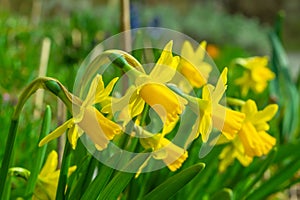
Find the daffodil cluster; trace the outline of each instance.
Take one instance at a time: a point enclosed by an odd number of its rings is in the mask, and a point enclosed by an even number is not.
[[[192,45],[187,41],[183,43],[180,55],[174,55],[172,49],[173,41],[170,41],[163,49],[159,58],[150,73],[146,73],[142,66],[134,57],[127,53],[119,50],[112,50],[105,52],[113,64],[121,69],[129,76],[133,77],[132,83],[121,96],[110,95],[118,81],[119,77],[114,78],[105,86],[101,75],[96,75],[84,100],[77,100],[74,104],[76,112],[73,112],[73,117],[60,126],[41,141],[40,146],[68,131],[68,139],[73,149],[75,149],[79,137],[85,132],[99,152],[105,150],[111,141],[125,133],[130,122],[134,122],[134,128],[130,130],[134,136],[139,137],[139,143],[144,150],[151,150],[151,154],[139,168],[138,175],[151,159],[160,160],[172,171],[178,170],[188,157],[188,146],[196,140],[200,140],[205,143],[214,139],[219,143],[229,143],[223,150],[219,157],[221,160],[220,171],[224,171],[236,157],[244,166],[249,165],[255,156],[259,157],[267,154],[276,145],[276,139],[267,133],[269,129],[268,123],[277,112],[278,106],[274,104],[266,106],[263,110],[259,111],[254,100],[241,101],[238,105],[233,105],[235,109],[226,103],[225,93],[227,89],[227,78],[228,68],[224,68],[213,85],[210,80],[213,67],[205,59],[206,41],[202,42],[195,51]],[[265,58],[253,58],[237,61],[249,71],[242,78],[235,80],[236,84],[243,85],[242,94],[246,94],[250,87],[259,93],[266,88],[266,81],[270,80],[274,75],[265,68]],[[197,116],[192,128],[196,132],[192,133],[186,132],[186,139],[184,145],[175,143],[172,138],[181,122],[181,118],[188,106]],[[144,116],[150,109],[155,112],[162,124],[161,130],[154,132],[146,130],[147,121]],[[212,131],[220,132],[220,137],[212,138]],[[193,90],[197,90],[199,95],[191,95]],[[179,73],[185,79],[176,79]],[[247,81],[250,77],[252,82]]]

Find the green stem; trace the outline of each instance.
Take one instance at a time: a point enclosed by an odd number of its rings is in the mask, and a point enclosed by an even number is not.
[[[20,114],[24,105],[31,95],[35,93],[39,89],[45,89],[51,92],[60,98],[71,111],[72,107],[72,100],[76,104],[81,104],[80,100],[73,97],[71,93],[69,93],[65,87],[57,80],[52,78],[46,77],[39,77],[33,81],[25,88],[21,94],[18,102],[12,117],[9,132],[7,139],[5,151],[1,166],[0,177],[0,199],[2,199],[3,195],[4,186],[6,182],[8,170],[13,158],[12,154],[16,136]]]
[[[71,151],[72,149],[70,144],[68,140],[66,140],[62,162],[59,179],[56,196],[56,200],[64,200],[65,198],[65,189],[67,184],[68,172],[71,159]]]
[[[141,71],[141,64],[136,61],[131,55],[130,57],[126,54],[127,55],[118,54],[120,53],[111,52],[107,52],[107,55],[108,57],[112,62],[114,64],[124,71],[125,72],[129,72],[129,71],[134,73],[134,76],[139,76],[143,74]],[[132,59],[132,62],[136,64],[136,66],[133,66],[127,62],[126,58],[123,56],[128,56],[128,59]]]
[[[150,107],[148,104],[145,104],[145,105],[142,115],[140,122],[140,125],[143,126],[146,124],[146,119],[148,115]]]
[[[6,147],[4,155],[0,172],[0,199],[4,198],[3,197],[3,192],[7,177],[9,167],[11,163],[12,152],[16,135],[16,133],[18,125],[18,119],[12,119],[11,121],[11,125],[9,130],[9,134],[7,140]]]
[[[239,106],[243,106],[246,102],[242,100],[234,98],[228,97],[226,97],[226,103],[232,105]]]

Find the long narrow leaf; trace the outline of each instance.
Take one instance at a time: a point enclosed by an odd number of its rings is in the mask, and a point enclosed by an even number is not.
[[[232,200],[233,198],[233,194],[232,190],[228,188],[224,188],[224,189],[220,191],[213,195],[210,199],[213,200]]]
[[[98,200],[114,200],[118,198],[118,197],[121,193],[127,186],[128,184],[135,174],[133,173],[131,173],[119,171],[116,174],[113,178],[99,195]],[[141,166],[142,162],[143,164],[147,157],[148,156],[143,154],[139,154],[133,158],[124,168],[124,171],[128,171],[130,169],[136,168],[136,166]]]
[[[31,172],[30,177],[29,177],[26,189],[25,196],[28,197],[32,196],[37,179],[43,163],[46,151],[47,145],[41,146],[43,147],[38,147],[38,144],[36,144],[36,149],[37,155],[35,164],[32,170],[30,170]],[[51,116],[51,110],[50,106],[47,106],[45,112],[42,124],[41,133],[40,131],[39,141],[43,138],[50,132]]]
[[[98,174],[96,177],[92,182],[84,193],[81,199],[82,200],[86,200],[97,199],[101,191],[102,191],[109,181],[114,171],[114,169],[104,165],[102,165],[99,170]],[[114,156],[107,162],[114,162],[118,160],[119,160],[120,154],[118,154]]]
[[[298,158],[296,158],[287,165],[286,166],[281,168],[277,173],[272,175],[272,177],[262,184],[261,183],[260,187],[255,190],[249,195],[247,199],[249,200],[260,199],[264,199],[274,191],[281,187],[281,183],[282,184],[292,178],[295,173],[299,170],[300,166],[300,162]]]
[[[154,189],[142,199],[149,200],[164,199],[168,199],[178,192],[181,189],[188,183],[199,173],[204,169],[205,165],[204,163],[200,163],[190,167],[171,177],[161,184]]]

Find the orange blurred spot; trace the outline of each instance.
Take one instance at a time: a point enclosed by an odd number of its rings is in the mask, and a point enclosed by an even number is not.
[[[213,59],[218,57],[220,53],[220,51],[218,47],[216,45],[212,44],[208,44],[206,48],[206,50],[210,57],[211,56]]]

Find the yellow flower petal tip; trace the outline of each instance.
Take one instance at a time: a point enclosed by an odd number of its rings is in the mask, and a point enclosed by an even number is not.
[[[173,40],[170,40],[166,45],[163,50],[163,51],[167,51],[172,52]]]

